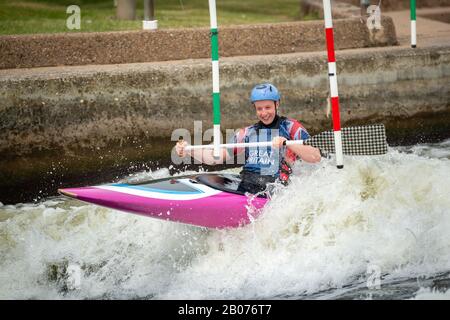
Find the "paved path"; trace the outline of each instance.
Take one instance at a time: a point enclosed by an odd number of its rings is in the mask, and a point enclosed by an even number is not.
[[[417,9],[417,46],[439,45],[450,44],[450,23],[447,23],[425,17],[426,16],[437,14],[441,14],[445,16],[450,16],[450,7],[441,7],[439,8],[431,8]],[[382,12],[382,14],[390,17],[393,19],[396,30],[398,40],[401,46],[410,44],[410,10],[401,10],[403,11]]]

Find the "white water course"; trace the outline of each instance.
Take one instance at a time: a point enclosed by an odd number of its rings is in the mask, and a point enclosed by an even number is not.
[[[295,164],[291,185],[277,190],[259,218],[241,229],[213,230],[133,215],[61,197],[47,198],[38,203],[0,205],[0,299],[294,299],[450,299],[450,140],[439,143],[390,148],[387,155],[364,157],[345,157],[345,168],[337,171],[334,159],[324,160],[318,165]],[[168,168],[153,172],[142,172],[133,177],[138,179],[169,177]]]

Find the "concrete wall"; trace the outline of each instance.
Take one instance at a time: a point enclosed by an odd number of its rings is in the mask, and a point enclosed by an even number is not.
[[[175,61],[168,63],[156,63],[58,68],[44,68],[32,70],[5,70],[0,73],[0,152],[19,155],[31,153],[36,148],[46,150],[103,146],[123,140],[126,136],[168,137],[176,127],[192,128],[193,120],[204,120],[209,124],[211,119],[211,68],[209,59],[190,61]],[[413,51],[406,48],[374,49],[370,51],[349,50],[337,53],[339,89],[342,102],[343,122],[371,118],[383,119],[387,116],[399,116],[410,117],[421,112],[443,111],[450,100],[448,83],[450,54],[448,45],[437,48],[420,48]],[[325,100],[328,90],[326,54],[322,53],[295,54],[229,58],[222,59],[220,67],[222,107],[222,120],[225,127],[238,128],[254,120],[253,110],[249,106],[248,95],[254,84],[267,80],[275,83],[281,89],[283,109],[289,115],[303,119],[310,129],[317,130],[327,127],[328,121],[324,116]]]
[[[155,31],[140,31],[89,33],[51,34],[11,36],[0,36],[0,69],[74,65],[103,64],[112,64],[206,58],[210,57],[210,37],[208,28],[198,28],[194,29],[163,29]],[[250,55],[278,54],[295,52],[318,51],[325,49],[323,21],[309,21],[305,22],[219,27],[219,53],[221,57]],[[393,45],[397,43],[394,26],[391,18],[384,18],[383,23],[383,31],[373,38],[366,26],[357,19],[348,19],[335,22],[335,38],[338,49]]]
[[[170,133],[177,128],[193,129],[193,120],[204,120],[203,129],[211,127],[211,69],[209,59],[166,62],[103,66],[86,66],[59,68],[15,69],[0,71],[0,185],[3,197],[9,192],[15,195],[27,185],[41,185],[52,193],[62,184],[72,181],[82,182],[83,177],[92,177],[101,172],[146,161],[167,161],[170,157]],[[345,50],[337,53],[339,86],[343,125],[364,124],[382,121],[388,126],[390,137],[394,137],[400,130],[404,136],[442,130],[447,136],[450,131],[450,45],[438,47],[412,49],[406,48],[375,48],[371,50]],[[312,134],[331,128],[331,119],[326,117],[326,99],[328,92],[326,53],[296,53],[280,55],[224,58],[221,62],[222,123],[224,128],[238,128],[254,122],[255,116],[248,100],[249,91],[254,84],[264,81],[273,81],[282,92],[282,114],[300,119]]]

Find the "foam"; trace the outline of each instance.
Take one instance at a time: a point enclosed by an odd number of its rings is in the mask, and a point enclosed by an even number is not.
[[[450,204],[448,178],[450,174],[450,161],[431,152],[424,154],[416,149],[391,149],[387,155],[374,157],[346,157],[344,170],[336,170],[333,160],[324,160],[318,165],[296,164],[290,185],[275,194],[260,218],[244,228],[228,230],[211,230],[132,215],[60,197],[48,199],[37,204],[20,204],[0,207],[0,298],[5,299],[72,299],[117,298],[188,299],[301,297],[329,290],[338,291],[347,286],[357,284],[366,288],[370,276],[369,269],[374,267],[384,279],[413,278],[445,273],[450,270]],[[68,290],[66,269],[70,266],[77,266],[81,269],[79,287]],[[164,169],[153,176],[168,176],[168,170]],[[425,292],[418,292],[417,297],[423,297]]]

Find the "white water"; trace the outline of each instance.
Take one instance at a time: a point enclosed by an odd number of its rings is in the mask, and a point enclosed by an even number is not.
[[[407,298],[449,298],[449,291],[432,289],[422,280],[450,273],[450,140],[439,144],[391,149],[387,155],[375,157],[345,157],[345,169],[337,170],[331,160],[325,160],[319,165],[298,164],[295,168],[292,183],[273,197],[260,218],[250,225],[234,230],[210,230],[132,215],[59,197],[38,203],[0,206],[0,299],[90,299],[95,298],[199,299],[306,298],[332,299],[341,297],[353,290],[352,299],[366,298],[366,293],[388,292],[395,282],[412,281],[417,286]],[[168,169],[153,173],[142,173],[134,178],[168,176]],[[380,289],[366,287],[380,278]],[[67,280],[67,268],[78,270]],[[406,298],[395,294],[389,298]]]
[[[433,290],[429,288],[421,288],[412,299],[417,300],[450,300],[450,289],[449,289],[445,291]]]

